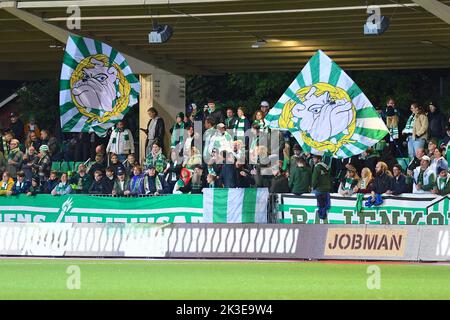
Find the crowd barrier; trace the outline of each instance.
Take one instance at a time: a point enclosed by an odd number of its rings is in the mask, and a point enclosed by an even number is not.
[[[412,226],[338,225],[234,224],[164,224],[118,223],[0,223],[0,255],[5,256],[95,257],[164,258],[247,258],[328,260],[332,259],[353,260],[446,261],[450,261],[450,226]]]
[[[305,194],[298,196],[291,194],[275,194],[271,196],[270,202],[273,209],[270,221],[275,222],[289,224],[318,224],[322,223],[337,224],[357,224],[418,225],[449,225],[449,213],[450,201],[448,196],[437,196],[430,194],[404,194],[400,196],[383,196],[383,204],[375,207],[365,207],[364,204],[369,196],[365,196],[363,202],[363,207],[358,212],[356,204],[356,196],[348,197],[344,197],[337,194],[331,194],[331,207],[328,213],[327,219],[323,221],[320,220],[317,212],[317,202],[314,194]]]
[[[400,196],[385,196],[382,206],[369,208],[363,207],[359,212],[356,208],[356,197],[343,197],[337,194],[331,194],[331,206],[326,221],[318,218],[316,198],[311,193],[298,196],[291,194],[273,194],[269,196],[266,188],[257,189],[213,189],[204,194],[188,194],[156,196],[124,197],[115,197],[103,195],[90,196],[77,194],[62,196],[41,195],[33,196],[22,195],[18,196],[0,197],[0,222],[39,222],[102,223],[118,222],[129,223],[269,223],[296,224],[343,224],[421,225],[449,225],[449,215],[450,199],[446,196],[407,194]]]

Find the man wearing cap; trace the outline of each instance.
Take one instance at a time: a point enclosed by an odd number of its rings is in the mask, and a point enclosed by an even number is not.
[[[260,109],[264,114],[265,117],[268,113],[270,109],[270,106],[268,102],[266,101],[262,101],[260,104]]]
[[[204,118],[210,117],[215,121],[213,122],[217,124],[220,123],[224,123],[224,121],[225,121],[223,112],[220,110],[216,110],[216,106],[214,101],[213,100],[209,100],[207,105],[205,105],[204,110]]]
[[[43,193],[43,189],[40,183],[40,180],[38,176],[33,176],[31,179],[31,184],[27,194],[27,196],[34,196],[38,194],[42,194]]]
[[[450,175],[447,170],[446,168],[441,167],[437,167],[438,177],[436,181],[436,186],[433,188],[431,192],[438,195],[444,196],[450,194]]]
[[[51,167],[51,160],[49,154],[48,156],[49,149],[47,145],[41,145],[39,149],[39,151],[38,155],[34,160],[31,166],[33,171],[33,174],[38,175],[41,182],[42,182],[46,181],[49,176],[49,174]]]
[[[19,118],[17,114],[18,113],[12,112],[10,115],[10,124],[9,128],[13,133],[15,138],[19,140],[20,141],[24,141],[24,125],[22,121]]]
[[[431,190],[434,188],[436,180],[434,171],[430,167],[430,159],[428,156],[424,155],[421,160],[420,166],[414,169],[412,177],[413,177],[413,193],[431,193]]]
[[[428,136],[437,142],[437,145],[440,145],[441,140],[446,137],[446,127],[448,123],[447,117],[440,111],[436,103],[432,102],[429,102],[429,109],[430,111],[427,116],[428,118]]]
[[[112,193],[113,196],[120,196],[118,197],[124,196],[126,191],[130,191],[129,179],[126,175],[124,170],[120,168],[117,171],[117,178],[115,181]]]
[[[212,137],[210,145],[210,147],[212,143],[212,148],[217,149],[217,151],[220,155],[223,151],[229,152],[233,152],[232,142],[233,144],[233,139],[231,135],[226,131],[226,127],[223,123],[219,123],[216,127],[216,132],[214,136]]]
[[[74,175],[70,180],[70,184],[72,185],[72,189],[76,191],[76,193],[82,194],[86,194],[88,193],[90,188],[93,181],[92,177],[87,172],[87,168],[85,164],[79,164],[78,168],[77,169],[77,174]]]
[[[330,197],[330,193],[332,190],[332,184],[330,175],[329,168],[322,160],[322,156],[315,154],[313,157],[314,167],[312,175],[312,193],[316,195],[319,217],[319,218],[323,220],[327,218],[327,212],[331,207]]]

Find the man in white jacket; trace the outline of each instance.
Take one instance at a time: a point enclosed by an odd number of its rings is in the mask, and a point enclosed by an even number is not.
[[[129,129],[125,129],[125,125],[123,121],[119,121],[116,126],[113,130],[111,134],[109,142],[107,146],[106,151],[108,153],[116,154],[118,157],[120,162],[124,162],[127,158],[128,154],[134,154],[135,150],[134,145],[134,140],[131,132]]]
[[[430,158],[426,155],[422,157],[420,166],[413,170],[413,193],[433,193],[431,192],[435,185],[436,181],[435,171],[430,166]]]

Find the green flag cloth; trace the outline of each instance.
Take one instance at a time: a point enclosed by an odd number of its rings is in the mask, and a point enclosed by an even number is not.
[[[268,188],[212,188],[203,188],[204,223],[267,223],[267,204],[269,193]]]
[[[334,62],[323,52],[319,50],[309,61],[290,85],[265,118],[271,128],[290,130],[304,151],[314,154],[328,154],[336,158],[347,158],[361,153],[378,142],[388,133],[388,129],[371,103],[354,81]]]
[[[132,71],[124,57],[112,47],[96,40],[70,34],[65,50],[60,80],[60,119],[62,132],[94,132],[100,136],[105,136],[108,129],[112,127],[123,118],[132,106],[136,104],[140,90],[139,80],[133,75]]]

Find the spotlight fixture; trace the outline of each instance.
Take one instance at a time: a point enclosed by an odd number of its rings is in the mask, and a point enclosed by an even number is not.
[[[159,25],[155,19],[152,23],[152,30],[149,34],[149,43],[152,44],[159,44],[167,42],[171,37],[173,34],[173,30],[171,26],[169,25]]]
[[[381,15],[380,7],[375,5],[370,5],[372,6],[368,6],[367,11],[368,16],[363,28],[364,32],[364,35],[371,36],[378,36],[382,34],[389,28],[390,22],[389,17]]]
[[[421,40],[420,43],[426,45],[433,45],[433,42],[429,40]]]
[[[65,48],[60,44],[50,44],[49,47],[50,49],[54,49],[58,50],[63,49]]]
[[[267,41],[263,39],[259,39],[254,43],[253,43],[251,47],[254,48],[259,48],[265,46],[267,43]]]

